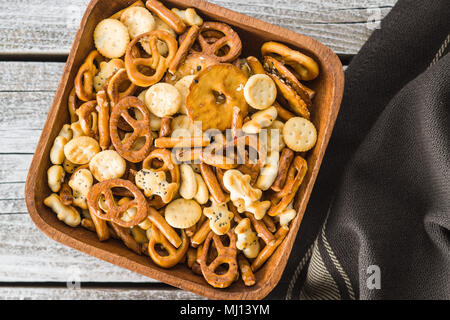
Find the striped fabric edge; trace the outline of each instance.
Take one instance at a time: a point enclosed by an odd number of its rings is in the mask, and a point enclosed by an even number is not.
[[[442,44],[440,48],[436,54],[434,58],[429,67],[430,68],[440,60],[444,54],[447,48],[450,43],[450,34],[448,34],[446,38]]]
[[[302,259],[294,272],[293,277],[288,287],[286,295],[286,300],[292,300],[294,288],[297,284],[300,275],[307,264],[306,277],[298,295],[298,299],[303,300],[333,300],[348,299],[355,300],[355,294],[349,278],[332,249],[326,236],[326,228],[332,205],[331,205],[328,212],[320,232],[312,246],[308,250]]]

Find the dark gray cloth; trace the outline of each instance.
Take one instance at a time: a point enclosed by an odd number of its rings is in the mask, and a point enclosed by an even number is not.
[[[346,72],[346,86],[342,105],[328,149],[287,267],[278,286],[267,298],[274,299],[450,299],[450,54],[447,54],[450,29],[450,0],[400,0],[352,61]]]

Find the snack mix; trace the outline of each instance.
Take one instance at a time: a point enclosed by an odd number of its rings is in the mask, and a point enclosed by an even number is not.
[[[256,283],[255,272],[263,266],[288,234],[290,222],[295,219],[294,199],[307,172],[306,152],[315,146],[318,132],[309,117],[315,92],[302,83],[316,78],[319,74],[318,64],[311,58],[278,42],[265,42],[261,48],[261,59],[252,56],[242,57],[242,42],[237,32],[225,23],[202,20],[194,8],[169,9],[159,1],[150,0],[145,3],[140,0],[97,24],[93,36],[95,47],[78,70],[68,101],[70,123],[65,124],[54,141],[50,156],[51,166],[48,170],[48,184],[52,193],[43,201],[63,222],[72,227],[81,226],[97,234],[99,241],[118,239],[138,255],[147,255],[158,267],[167,268],[183,263],[215,288],[226,288],[238,280],[250,287]]]

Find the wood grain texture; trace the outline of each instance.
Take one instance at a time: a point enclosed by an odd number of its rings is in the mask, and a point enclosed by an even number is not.
[[[119,289],[115,288],[84,288],[82,285],[80,289],[72,288],[62,288],[44,287],[0,287],[0,299],[5,300],[200,300],[204,298],[189,292],[176,289],[155,289],[151,287],[145,288],[123,288]]]
[[[373,31],[368,21],[381,19],[388,13],[397,0],[279,0],[275,1],[265,0],[211,0],[211,2],[222,6],[304,34],[316,39],[328,46],[338,54],[355,54]],[[70,49],[82,16],[89,2],[88,0],[44,0],[28,1],[24,0],[14,1],[0,0],[0,53],[12,55],[17,54],[54,54],[67,55]]]
[[[77,279],[82,282],[126,282],[155,283],[156,281],[152,279],[102,261],[58,243],[50,239],[35,227],[28,214],[2,214],[0,218],[0,282],[65,282]]]

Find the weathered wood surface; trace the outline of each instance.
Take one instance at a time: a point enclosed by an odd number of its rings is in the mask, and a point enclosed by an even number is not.
[[[351,55],[357,52],[373,30],[373,25],[367,22],[378,21],[386,15],[397,0],[276,0],[251,0],[247,1],[237,0],[210,0],[216,4],[285,27],[312,37],[322,42],[339,54]],[[28,1],[24,0],[14,1],[0,0],[0,52],[11,55],[24,54],[53,55],[51,54],[67,55],[70,49],[80,21],[89,0],[44,0]]]
[[[74,284],[70,289],[66,287],[59,288],[51,287],[0,287],[0,298],[8,300],[94,300],[181,300],[185,299],[194,300],[200,300],[204,298],[189,292],[171,288],[161,289],[156,289],[151,287],[145,288],[111,288],[107,287],[103,288],[86,288],[82,286],[78,289]]]

